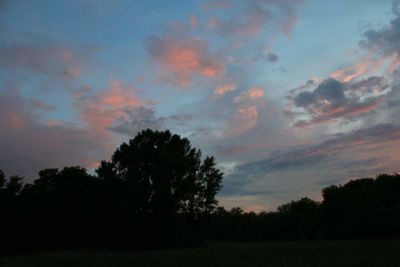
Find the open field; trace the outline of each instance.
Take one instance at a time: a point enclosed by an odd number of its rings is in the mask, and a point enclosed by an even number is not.
[[[400,266],[400,240],[353,240],[349,241],[326,241],[304,242],[268,242],[240,244],[211,242],[206,248],[175,250],[166,250],[142,252],[113,252],[91,251],[67,251],[46,253],[10,258],[0,259],[0,266],[11,267],[20,267],[35,266],[39,267],[72,266],[76,267],[83,266],[109,267],[142,266],[197,266],[201,267],[210,266],[277,266],[281,267],[304,266],[310,267],[315,266],[322,266],[326,267],[335,266],[358,266],[362,267],[375,266],[389,267],[394,266]]]

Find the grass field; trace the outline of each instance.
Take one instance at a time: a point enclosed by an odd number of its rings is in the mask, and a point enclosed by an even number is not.
[[[277,266],[281,267],[304,266],[310,267],[317,266],[325,267],[338,266],[358,266],[362,267],[375,266],[389,267],[394,266],[400,266],[400,240],[358,240],[355,241],[282,242],[268,242],[243,244],[223,243],[210,243],[207,248],[176,250],[166,250],[142,252],[113,252],[91,251],[66,251],[46,253],[17,257],[0,259],[0,266],[11,267],[21,267],[30,266],[45,267],[84,266],[109,267],[114,266],[118,267],[127,266],[197,266],[202,267],[225,266]]]

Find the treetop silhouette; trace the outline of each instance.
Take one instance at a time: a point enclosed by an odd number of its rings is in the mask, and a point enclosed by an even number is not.
[[[185,213],[195,218],[213,211],[217,204],[215,197],[216,193],[220,190],[223,173],[217,168],[213,157],[206,157],[202,162],[200,150],[192,147],[189,140],[167,131],[154,131],[147,129],[139,133],[127,143],[123,143],[114,153],[110,162],[103,161],[96,171],[99,176],[106,180],[118,180],[124,183],[129,191],[135,196],[136,204],[135,211],[147,214],[164,214]]]

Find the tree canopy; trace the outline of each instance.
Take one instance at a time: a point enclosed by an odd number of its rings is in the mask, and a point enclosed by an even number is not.
[[[167,131],[153,131],[148,129],[141,132],[127,143],[123,143],[114,153],[110,162],[103,161],[96,171],[100,178],[107,180],[117,179],[124,183],[135,198],[135,211],[147,214],[167,215],[177,213],[185,213],[195,217],[212,212],[217,204],[215,196],[221,187],[223,173],[217,168],[213,157],[206,157],[202,160],[200,150],[192,147],[189,140]]]

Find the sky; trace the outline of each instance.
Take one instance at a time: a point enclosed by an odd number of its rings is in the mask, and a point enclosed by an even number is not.
[[[400,145],[400,1],[382,0],[213,0],[142,1],[112,0],[1,0],[0,8],[0,167],[7,175],[22,174],[28,182],[37,178],[37,171],[47,168],[80,165],[91,171],[103,160],[108,160],[119,145],[133,137],[142,129],[170,130],[187,138],[206,155],[213,155],[224,173],[223,188],[218,195],[219,203],[227,208],[239,206],[248,211],[274,210],[279,205],[305,196],[321,200],[321,189],[332,184],[342,184],[352,179],[399,171]]]

